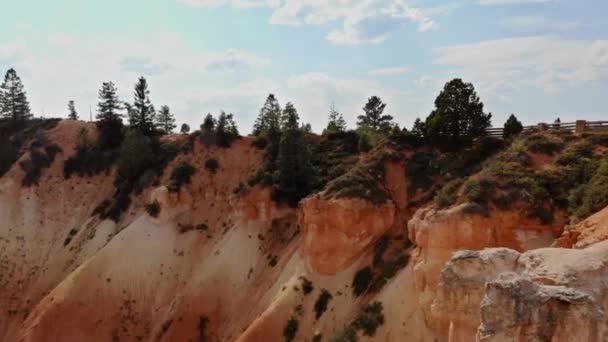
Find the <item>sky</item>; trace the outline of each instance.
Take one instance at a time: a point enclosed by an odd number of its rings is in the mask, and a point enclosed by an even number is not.
[[[139,76],[147,77],[154,106],[169,105],[178,122],[198,127],[207,113],[217,114],[222,110],[234,114],[241,133],[248,133],[267,95],[273,92],[282,105],[292,101],[303,120],[319,133],[326,124],[329,108],[333,103],[353,129],[368,97],[379,96],[387,103],[386,113],[394,116],[396,122],[409,128],[417,117],[425,118],[434,107],[434,100],[446,82],[456,77],[473,83],[487,111],[493,113],[493,126],[501,126],[510,114],[515,113],[526,125],[553,121],[557,116],[564,122],[578,119],[608,120],[608,21],[608,1],[603,0],[197,0],[19,0],[2,4],[3,19],[0,23],[0,74],[13,66],[23,81],[35,116],[66,117],[68,100],[74,100],[82,118],[88,119],[90,111],[94,114],[101,82],[112,81],[117,84],[121,101],[133,102],[133,87]]]

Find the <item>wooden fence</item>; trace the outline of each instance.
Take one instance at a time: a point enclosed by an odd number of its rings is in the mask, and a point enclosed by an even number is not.
[[[524,133],[528,132],[529,133],[537,131],[558,130],[564,130],[579,134],[587,131],[608,130],[608,121],[593,121],[579,120],[575,122],[563,123],[554,123],[550,124],[546,123],[540,123],[536,125],[529,126],[525,126],[523,131]],[[490,128],[486,130],[486,136],[503,137],[503,128]]]

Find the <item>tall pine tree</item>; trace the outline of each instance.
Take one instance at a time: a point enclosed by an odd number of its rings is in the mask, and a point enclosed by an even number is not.
[[[253,130],[253,134],[257,136],[266,133],[274,133],[271,131],[278,131],[280,130],[282,118],[281,113],[281,108],[277,100],[273,94],[269,94],[254,124]]]
[[[380,98],[376,96],[372,96],[368,101],[363,109],[366,114],[358,116],[358,120],[357,124],[359,128],[370,129],[376,131],[387,131],[391,128],[392,124],[393,117],[389,115],[383,115],[386,105]]]
[[[308,195],[313,185],[312,169],[309,152],[304,133],[300,128],[299,123],[299,116],[294,106],[288,102],[283,113],[284,123],[279,148],[277,163],[278,170],[277,177],[273,191],[274,198],[278,201],[286,203],[292,206],[296,206],[301,199]]]
[[[233,118],[233,114],[226,114],[223,110],[219,116],[217,122],[216,130],[217,140],[217,146],[226,148],[230,146],[232,141],[238,137],[239,133],[235,122]]]
[[[157,127],[161,130],[166,134],[171,134],[176,127],[175,123],[175,119],[168,106],[164,105],[161,108],[156,117]]]
[[[73,100],[70,100],[68,103],[68,109],[69,113],[68,115],[68,119],[73,120],[79,120],[79,117],[77,112],[75,108],[75,104]]]
[[[17,74],[15,70],[12,68],[6,72],[4,81],[0,87],[0,116],[11,119],[15,121],[19,121],[26,120],[32,117],[25,90],[20,78]]]
[[[123,123],[122,122],[122,114],[118,111],[122,110],[121,103],[118,99],[117,90],[113,82],[104,82],[100,91],[99,92],[98,112],[96,117],[97,121],[97,125],[99,132],[99,144],[102,149],[111,149],[120,146],[123,137],[122,132]]]
[[[471,144],[475,139],[484,135],[487,128],[491,126],[491,113],[487,114],[484,111],[484,106],[471,83],[466,83],[459,79],[455,79],[445,84],[443,89],[435,100],[435,108],[426,119],[424,126],[426,136],[430,142],[446,149],[454,149],[466,145]]]
[[[147,80],[143,77],[140,77],[135,85],[133,110],[134,116],[133,128],[139,129],[144,135],[151,135],[154,130],[154,124],[153,117],[155,113],[149,97],[150,92],[148,88]]]
[[[336,110],[332,103],[330,109],[327,126],[325,130],[326,133],[337,133],[346,131],[346,123],[343,117],[343,115]]]

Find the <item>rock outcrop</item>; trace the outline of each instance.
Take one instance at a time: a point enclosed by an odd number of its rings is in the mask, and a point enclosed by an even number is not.
[[[377,206],[362,199],[327,199],[320,195],[305,199],[301,204],[299,222],[305,236],[302,248],[302,252],[306,260],[306,264],[311,273],[329,275],[334,274],[350,266],[370,244],[382,236],[393,225],[395,213],[395,205],[389,201],[382,205]]]
[[[420,293],[418,304],[425,314],[427,324],[432,328],[442,333],[443,338],[449,337],[453,320],[450,316],[445,316],[441,309],[432,304],[439,294],[440,274],[445,265],[455,252],[462,250],[480,250],[490,247],[506,247],[519,251],[524,251],[536,248],[550,246],[554,239],[560,232],[563,222],[557,221],[551,226],[547,226],[536,220],[523,217],[519,212],[511,211],[493,211],[487,212],[478,206],[471,204],[465,204],[445,210],[437,210],[433,208],[420,209],[408,223],[410,240],[418,246],[413,259],[414,265],[415,284]],[[463,320],[468,326],[466,335],[470,337],[478,324],[478,320],[469,324],[471,315],[475,315],[474,311],[478,311],[478,305],[470,306],[466,301],[461,305],[468,308],[465,310],[468,318]]]
[[[608,284],[604,280],[608,275],[608,240],[581,250],[554,248],[543,248],[523,253],[503,248],[488,249],[481,251],[462,251],[455,254],[442,271],[438,295],[432,305],[435,316],[446,322],[449,327],[448,340],[453,341],[470,341],[476,338],[482,341],[597,341],[608,332],[606,313],[608,309]]]

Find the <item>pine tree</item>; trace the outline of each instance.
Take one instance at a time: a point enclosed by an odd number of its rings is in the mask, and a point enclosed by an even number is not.
[[[149,96],[150,93],[147,81],[144,77],[140,77],[135,85],[133,110],[134,112],[134,120],[133,127],[140,130],[144,135],[151,135],[154,130],[154,124],[153,117],[155,112]]]
[[[202,123],[200,127],[202,132],[209,132],[214,130],[216,125],[216,121],[213,116],[209,113],[205,116],[203,124]]]
[[[454,149],[472,143],[473,140],[484,135],[487,128],[491,126],[491,119],[492,115],[484,113],[483,109],[484,105],[480,100],[472,84],[463,82],[461,79],[454,79],[446,84],[435,101],[435,108],[427,118],[424,125],[426,138],[432,143],[438,146],[449,149]]]
[[[284,113],[284,119],[283,131],[280,142],[277,160],[277,165],[278,169],[276,182],[273,191],[273,195],[276,200],[294,206],[303,198],[308,195],[312,187],[313,179],[309,152],[304,133],[301,129],[298,122],[299,118],[296,110],[291,103],[287,103]]]
[[[514,114],[511,114],[505,123],[503,129],[503,137],[506,139],[519,135],[523,130],[523,126],[521,122],[516,118]]]
[[[68,115],[68,119],[73,120],[79,120],[79,117],[77,112],[75,108],[75,104],[73,100],[70,100],[68,103],[68,109],[69,113]]]
[[[219,116],[217,122],[216,130],[217,138],[217,145],[223,148],[230,147],[232,141],[239,136],[238,130],[235,122],[233,118],[233,114],[226,114],[223,110]]]
[[[282,131],[285,131],[294,126],[295,124],[297,128],[297,126],[299,121],[299,116],[296,109],[291,102],[288,102],[285,107],[282,113],[281,120],[281,127]]]
[[[424,136],[425,132],[424,134],[425,129],[424,126],[424,122],[422,122],[420,118],[416,118],[411,131],[412,133],[418,136]]]
[[[180,133],[185,134],[189,134],[190,130],[190,126],[188,124],[184,123],[183,123],[180,129]]]
[[[119,112],[122,108],[117,96],[117,90],[113,82],[103,82],[102,88],[99,92],[98,112],[96,116],[99,133],[99,144],[102,149],[111,149],[120,146],[123,137],[122,134],[122,114]]]
[[[389,115],[383,115],[386,105],[380,98],[376,96],[372,96],[363,108],[365,114],[358,116],[358,120],[357,124],[359,128],[370,129],[374,131],[382,131],[386,132],[391,128],[392,124],[393,117]]]
[[[24,87],[19,77],[13,67],[6,72],[4,81],[0,88],[0,116],[11,119],[15,121],[20,121],[30,119],[32,116]]]
[[[164,132],[164,133],[169,134],[173,132],[176,127],[175,123],[175,119],[168,106],[165,105],[161,107],[160,111],[156,117],[157,124],[158,128]]]
[[[253,131],[253,135],[259,136],[264,133],[267,133],[271,131],[279,131],[281,126],[282,117],[281,112],[281,108],[277,100],[273,94],[269,94],[254,124]]]
[[[343,115],[336,110],[332,103],[330,109],[327,126],[325,130],[326,133],[337,133],[346,131],[346,123],[343,117]]]

